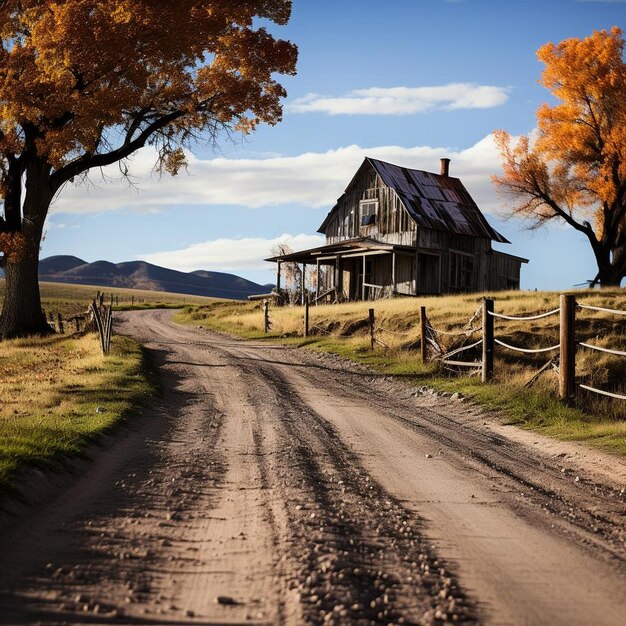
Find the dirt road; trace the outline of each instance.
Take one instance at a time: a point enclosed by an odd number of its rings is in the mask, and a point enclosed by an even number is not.
[[[559,444],[494,423],[465,402],[416,394],[415,389],[370,373],[331,356],[235,340],[212,332],[175,326],[166,311],[120,314],[116,328],[143,341],[162,374],[163,394],[53,502],[2,531],[0,538],[0,624],[397,624],[470,623],[528,625],[623,624],[626,607],[626,464],[569,444]]]

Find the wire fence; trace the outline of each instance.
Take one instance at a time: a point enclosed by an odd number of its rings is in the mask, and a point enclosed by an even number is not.
[[[523,386],[529,387],[545,372],[553,371],[559,376],[559,395],[565,402],[572,402],[577,388],[613,399],[626,400],[626,395],[615,390],[599,389],[576,379],[576,352],[581,349],[602,353],[617,357],[626,357],[626,351],[576,340],[576,312],[587,310],[598,313],[626,316],[625,310],[586,305],[578,302],[573,294],[561,295],[559,307],[547,311],[515,316],[495,312],[493,299],[485,298],[468,322],[458,329],[441,329],[433,325],[428,318],[426,308],[420,306],[420,333],[418,341],[409,343],[409,347],[420,347],[422,363],[435,362],[443,369],[457,373],[469,370],[481,375],[483,382],[488,382],[494,378],[494,356],[496,348],[524,355],[543,355],[554,353]],[[547,319],[559,315],[559,342],[551,345],[540,347],[517,345],[508,340],[502,328],[496,337],[495,322],[529,322]],[[390,345],[385,336],[406,337],[408,332],[392,329],[376,321],[375,309],[371,308],[364,324],[368,326],[371,350],[375,350],[377,346],[389,349]],[[310,325],[309,302],[305,306],[305,337],[312,332],[331,337],[335,332],[317,324]],[[264,305],[265,332],[271,329],[269,305],[266,301]],[[443,338],[451,338],[453,346],[445,348]],[[480,340],[475,338],[480,333]]]
[[[585,384],[579,383],[578,387],[588,392],[602,396],[620,400],[626,400],[626,394],[609,391],[601,389]],[[577,345],[588,350],[599,352],[621,357],[626,357],[626,351],[602,347],[584,342],[577,342]],[[581,310],[587,310],[596,312],[607,313],[611,315],[622,316],[626,316],[626,310],[597,307],[589,305],[577,304],[577,308]]]

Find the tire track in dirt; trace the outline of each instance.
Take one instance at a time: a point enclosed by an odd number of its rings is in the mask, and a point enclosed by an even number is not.
[[[249,370],[249,376],[261,374],[259,383],[265,387],[264,397],[272,396],[282,417],[278,424],[283,439],[293,443],[279,467],[278,479],[286,499],[291,500],[289,522],[295,542],[296,572],[291,581],[304,605],[304,617],[309,624],[372,624],[376,623],[425,624],[444,622],[476,623],[475,605],[464,597],[453,575],[420,533],[421,519],[405,509],[366,473],[356,456],[343,445],[332,427],[301,400],[275,369],[263,366]],[[295,491],[300,497],[293,501]]]
[[[560,528],[594,551],[605,551],[609,557],[622,562],[626,559],[626,496],[623,486],[603,484],[556,465],[554,459],[530,458],[528,450],[521,445],[491,434],[483,434],[448,416],[443,415],[432,407],[420,412],[420,420],[403,415],[386,406],[373,396],[371,404],[375,407],[414,430],[423,431],[426,425],[430,433],[450,451],[454,452],[477,471],[493,480],[497,479],[502,487],[512,494],[511,503],[522,515],[528,508],[534,513],[538,509],[549,513]],[[534,515],[528,515],[529,522],[533,523]],[[463,430],[463,436],[459,437],[459,430]]]
[[[337,397],[361,399],[367,397],[368,405],[386,417],[397,420],[416,432],[427,435],[446,448],[446,455],[453,454],[460,465],[469,465],[488,479],[498,481],[504,494],[511,493],[510,502],[522,515],[525,509],[540,510],[550,513],[563,530],[594,550],[606,552],[608,556],[622,562],[626,560],[626,488],[618,478],[611,484],[595,480],[593,476],[568,468],[563,454],[550,458],[521,444],[489,431],[479,408],[442,398],[419,398],[409,386],[360,369],[356,371],[346,367],[347,363],[331,355],[312,355],[300,352],[293,361],[293,371],[289,372],[289,362],[276,365],[282,365],[295,389],[306,387],[306,382],[299,374],[303,362],[322,364],[334,372],[323,380],[324,388]],[[259,351],[239,346],[248,359],[266,362]],[[292,357],[286,350],[281,356],[288,361]],[[474,413],[477,419],[467,419]]]
[[[69,491],[19,528],[0,538],[0,622],[19,624],[209,624],[337,625],[474,623],[567,625],[578,623],[616,624],[622,607],[624,504],[618,487],[584,476],[578,481],[555,460],[482,427],[480,411],[460,403],[414,397],[414,389],[374,375],[335,358],[277,346],[247,342],[171,324],[168,311],[120,314],[117,327],[144,342],[163,373],[164,391],[130,433],[105,452]],[[554,598],[539,587],[555,582]],[[529,600],[515,598],[517,582]],[[567,567],[589,569],[568,574]]]
[[[250,429],[259,470],[261,492],[268,494],[266,517],[273,528],[277,553],[281,556],[274,565],[275,584],[283,589],[283,599],[277,620],[287,619],[299,624],[372,624],[381,623],[431,624],[445,621],[471,623],[475,621],[475,607],[465,599],[447,566],[437,558],[432,546],[421,537],[419,517],[405,509],[368,476],[355,455],[343,446],[329,424],[302,402],[273,366],[246,363],[227,346],[238,347],[227,339],[225,350],[219,343],[211,346],[223,365],[231,365],[229,384],[214,389],[214,401],[219,411],[228,417],[244,406],[246,428]]]
[[[256,463],[241,462],[252,442],[241,436],[238,405],[236,415],[221,412],[217,394],[231,386],[233,376],[229,366],[204,348],[200,360],[197,348],[177,339],[176,329],[155,329],[146,325],[134,330],[147,344],[162,373],[164,395],[145,409],[145,415],[65,493],[0,538],[0,624],[61,623],[204,623],[208,620],[263,624],[282,623],[272,574],[274,539],[265,517],[266,505],[256,485]]]
[[[336,435],[356,449],[372,475],[387,488],[409,500],[411,510],[425,513],[431,522],[425,530],[445,545],[444,555],[462,561],[461,582],[469,575],[470,588],[491,605],[484,621],[499,623],[557,624],[620,623],[620,606],[625,607],[624,580],[624,490],[618,479],[613,485],[588,478],[575,481],[569,469],[564,473],[556,460],[480,426],[486,422],[477,420],[478,408],[437,398],[424,401],[407,387],[356,369],[341,359],[240,341],[226,347],[242,362],[266,369],[265,379],[285,378],[293,405],[297,396],[328,423],[342,426]],[[387,444],[376,445],[379,437],[395,437],[402,456],[409,454],[414,463],[382,459],[394,449]],[[411,451],[404,441],[409,432],[417,433]],[[466,540],[449,533],[468,533]],[[403,424],[401,428],[392,427],[393,421]],[[436,468],[446,469],[438,475]],[[452,513],[453,523],[446,519]]]

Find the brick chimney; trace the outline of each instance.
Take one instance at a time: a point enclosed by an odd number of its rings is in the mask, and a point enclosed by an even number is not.
[[[448,158],[442,158],[441,161],[441,176],[449,177],[449,171],[450,159]]]

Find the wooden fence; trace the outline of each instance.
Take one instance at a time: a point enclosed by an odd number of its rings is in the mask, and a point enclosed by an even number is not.
[[[49,324],[54,331],[60,334],[66,334],[92,332],[98,332],[100,339],[100,343],[103,354],[108,354],[110,350],[112,333],[112,320],[113,304],[115,300],[113,296],[106,303],[104,293],[99,292],[84,313],[79,314],[64,318],[61,312],[43,312]]]
[[[577,302],[575,294],[565,294],[560,296],[560,306],[556,309],[527,316],[509,316],[494,312],[494,299],[484,299],[481,307],[482,325],[481,329],[472,329],[472,333],[481,331],[482,337],[475,342],[438,357],[442,365],[453,365],[459,367],[480,368],[482,381],[486,383],[493,379],[494,371],[494,358],[496,347],[509,351],[526,354],[555,354],[527,384],[531,384],[542,372],[551,367],[559,374],[559,397],[567,403],[573,402],[578,388],[613,399],[626,400],[626,395],[611,392],[576,382],[576,355],[579,348],[598,351],[626,358],[626,351],[606,348],[576,340],[576,311],[591,310],[619,316],[626,316],[626,311],[585,305]],[[510,321],[534,321],[559,315],[559,342],[555,345],[534,349],[513,345],[496,336],[495,327],[495,320]],[[482,345],[482,359],[478,361],[467,361],[451,360],[451,358]],[[422,344],[426,344],[428,337],[422,330]],[[441,332],[426,323],[426,330]]]
[[[494,378],[494,357],[497,349],[526,354],[551,354],[555,355],[525,384],[530,386],[545,370],[552,369],[557,372],[559,379],[559,396],[565,403],[573,403],[578,388],[591,393],[619,400],[626,400],[626,395],[601,389],[585,384],[576,382],[576,354],[581,349],[606,353],[619,357],[626,357],[626,351],[602,347],[582,341],[578,341],[576,335],[577,314],[582,311],[592,311],[614,316],[626,316],[626,311],[592,306],[577,302],[575,294],[560,295],[559,307],[549,311],[525,316],[509,316],[495,312],[495,303],[493,299],[485,298],[478,309],[463,328],[455,331],[444,331],[434,328],[428,318],[426,307],[420,306],[420,356],[423,363],[436,362],[443,368],[455,371],[469,369],[480,373],[483,382],[487,383]],[[525,322],[540,320],[559,315],[559,342],[555,345],[534,349],[513,345],[502,336],[496,336],[495,320]],[[379,337],[380,332],[405,335],[376,325],[375,309],[370,308],[367,322],[372,351],[377,345],[388,347]],[[456,336],[472,342],[445,353],[437,336],[441,335]],[[306,301],[304,308],[304,335],[308,337],[311,331],[309,305]],[[460,355],[480,348],[482,357],[478,360],[461,360]],[[269,302],[264,306],[265,332],[269,332],[271,325],[269,321]],[[319,326],[313,327],[324,334],[332,334]],[[482,325],[474,327],[479,319]]]

